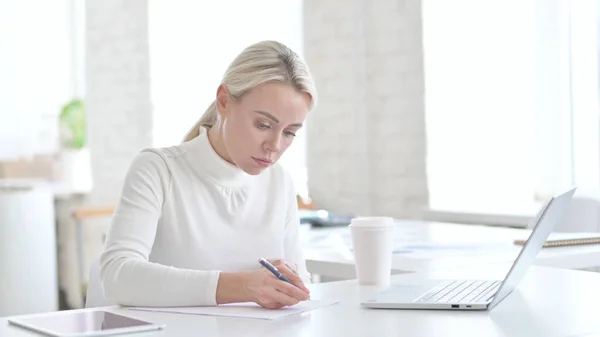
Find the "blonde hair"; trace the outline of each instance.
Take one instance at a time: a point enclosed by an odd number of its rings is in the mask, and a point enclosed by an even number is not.
[[[230,64],[223,77],[221,83],[227,87],[230,95],[233,99],[238,100],[250,90],[256,87],[269,82],[276,82],[288,84],[300,91],[308,94],[311,100],[309,110],[316,106],[316,89],[308,67],[305,63],[295,52],[285,45],[276,41],[261,41],[245,48]],[[199,135],[200,127],[210,128],[217,122],[218,116],[216,104],[214,100],[184,138],[184,142],[191,140]]]

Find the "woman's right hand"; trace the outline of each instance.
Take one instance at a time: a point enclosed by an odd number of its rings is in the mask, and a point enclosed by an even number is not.
[[[271,309],[278,309],[287,306],[292,306],[302,301],[308,300],[310,297],[308,290],[304,286],[299,278],[292,272],[286,272],[285,268],[278,267],[281,273],[285,276],[292,282],[298,285],[298,287],[278,279],[270,272],[264,268],[249,272],[246,274],[244,287],[247,294],[251,301],[256,303],[263,307]]]

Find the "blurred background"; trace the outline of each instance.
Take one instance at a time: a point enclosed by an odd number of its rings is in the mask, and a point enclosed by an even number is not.
[[[597,202],[600,187],[599,49],[600,7],[597,0],[231,0],[211,1],[173,0],[0,0],[0,276],[0,315],[82,307],[89,267],[99,254],[126,171],[133,157],[143,148],[177,145],[210,103],[226,67],[243,48],[262,39],[276,39],[288,45],[307,61],[316,81],[320,102],[281,162],[293,175],[302,208],[325,210],[336,214],[386,215],[398,218],[525,227],[548,196],[576,183],[580,188],[576,202],[584,207],[560,226],[562,231],[600,231],[600,214]],[[36,304],[10,301],[16,289],[26,290]]]

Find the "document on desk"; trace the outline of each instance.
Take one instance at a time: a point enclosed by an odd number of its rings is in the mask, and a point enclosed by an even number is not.
[[[303,302],[291,307],[286,307],[279,309],[269,309],[263,308],[254,303],[246,303],[226,304],[217,306],[197,307],[132,307],[128,309],[133,310],[159,312],[195,315],[217,316],[228,317],[273,320],[318,309],[338,303],[340,301],[334,300],[312,300]]]

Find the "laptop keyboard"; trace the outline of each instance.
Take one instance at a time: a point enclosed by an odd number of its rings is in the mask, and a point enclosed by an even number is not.
[[[494,296],[502,281],[489,281],[467,280],[455,280],[438,285],[413,302],[442,303],[486,303],[490,298]]]

